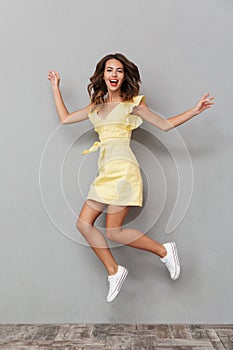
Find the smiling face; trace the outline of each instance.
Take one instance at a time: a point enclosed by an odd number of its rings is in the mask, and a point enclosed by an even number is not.
[[[106,61],[103,78],[104,78],[108,91],[108,92],[113,93],[120,91],[122,83],[123,83],[124,79],[124,67],[122,63],[119,60],[115,59],[111,59],[107,61]]]

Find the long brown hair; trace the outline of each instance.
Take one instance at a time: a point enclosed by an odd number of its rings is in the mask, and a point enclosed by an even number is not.
[[[133,97],[138,95],[140,88],[141,81],[139,71],[137,66],[132,62],[126,58],[123,54],[119,53],[109,54],[104,57],[97,63],[96,68],[94,74],[90,77],[90,81],[91,81],[88,85],[87,89],[92,102],[95,106],[99,104],[104,103],[104,98],[107,92],[107,87],[103,78],[105,67],[106,62],[110,59],[117,59],[123,64],[124,68],[124,80],[121,86],[121,93],[120,95],[123,99],[123,101],[130,101]]]

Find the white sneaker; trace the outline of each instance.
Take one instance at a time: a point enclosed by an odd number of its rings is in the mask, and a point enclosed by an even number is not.
[[[107,297],[107,302],[109,302],[113,301],[118,294],[126,277],[128,273],[128,271],[125,267],[118,265],[118,272],[113,275],[108,275],[109,287],[109,289]]]
[[[175,242],[170,242],[163,244],[163,245],[167,251],[167,255],[164,257],[159,259],[166,265],[172,279],[175,280],[179,277],[180,273],[180,265],[178,257],[178,254]]]

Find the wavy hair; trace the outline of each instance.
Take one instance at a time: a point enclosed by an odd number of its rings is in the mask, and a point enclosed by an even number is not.
[[[96,68],[94,74],[90,78],[90,82],[87,87],[88,93],[94,106],[101,104],[105,102],[105,96],[108,92],[107,87],[103,79],[105,67],[106,62],[110,59],[116,59],[120,61],[123,65],[124,69],[124,80],[121,86],[121,91],[120,95],[123,99],[123,101],[130,101],[133,97],[138,95],[140,88],[141,80],[139,71],[137,66],[132,62],[126,58],[123,54],[119,53],[109,54],[105,56],[97,63]]]

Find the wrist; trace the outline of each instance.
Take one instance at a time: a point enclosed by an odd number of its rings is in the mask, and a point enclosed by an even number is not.
[[[199,114],[199,112],[194,108],[193,108],[189,110],[192,116],[195,116]]]
[[[58,91],[59,89],[59,85],[55,86],[52,86],[52,90],[54,91]]]

